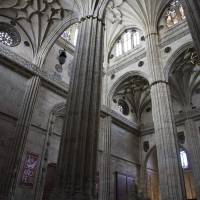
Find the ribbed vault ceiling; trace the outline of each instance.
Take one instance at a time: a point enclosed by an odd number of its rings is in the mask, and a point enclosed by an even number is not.
[[[142,30],[144,34],[144,35],[149,33],[150,32],[156,32],[157,26],[158,21],[161,14],[166,5],[168,4],[169,0],[115,0],[110,0],[108,6],[107,5],[106,20],[106,31],[105,50],[109,50],[115,41],[122,32],[126,29],[132,27],[138,28]]]
[[[157,22],[160,15],[163,9],[170,0],[8,0],[0,0],[0,10],[3,15],[7,15],[10,17],[18,18],[18,22],[23,26],[29,27],[28,28],[27,32],[32,40],[33,45],[36,53],[38,52],[40,47],[45,39],[52,30],[56,28],[56,25],[64,19],[68,14],[68,17],[73,9],[78,19],[79,18],[89,15],[97,15],[101,18],[104,12],[106,6],[108,2],[108,5],[106,11],[106,22],[105,45],[105,51],[108,51],[113,43],[122,31],[130,27],[136,27],[142,30],[144,34],[149,32],[156,31]],[[28,30],[32,30],[32,33],[28,33]]]

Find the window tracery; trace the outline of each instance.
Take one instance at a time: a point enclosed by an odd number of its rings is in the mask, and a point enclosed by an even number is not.
[[[61,37],[69,42],[75,46],[76,46],[78,35],[78,23],[76,23],[72,25],[65,31],[63,33],[61,36]]]
[[[19,33],[14,26],[3,22],[0,22],[0,43],[1,43],[7,46],[12,47],[16,46],[21,42],[21,38]]]
[[[136,47],[140,45],[140,34],[138,30],[132,29],[128,29],[130,30],[125,31],[118,39],[116,43],[114,45],[111,51],[110,58],[117,57],[121,56],[121,55],[125,54]]]
[[[169,28],[179,23],[185,19],[186,18],[183,7],[180,1],[181,0],[174,0],[170,3],[169,3],[168,7],[165,13],[165,18],[167,27]]]
[[[117,103],[116,107],[117,105],[117,110],[119,110],[122,114],[126,116],[129,115],[129,105],[126,103],[127,102],[122,99],[120,99],[115,103]]]

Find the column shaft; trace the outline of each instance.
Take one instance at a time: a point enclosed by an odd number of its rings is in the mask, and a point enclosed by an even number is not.
[[[81,21],[79,28],[79,35],[75,53],[74,63],[73,67],[74,69],[71,80],[68,98],[68,104],[66,112],[66,116],[63,134],[61,141],[57,170],[58,170],[57,186],[53,195],[52,194],[52,199],[87,199],[94,198],[95,192],[96,163],[97,153],[97,142],[100,105],[101,77],[101,73],[103,60],[102,56],[103,44],[103,26],[101,21],[93,17],[88,17]]]
[[[194,44],[195,47],[198,53],[198,54],[200,58],[200,1],[198,0],[183,0],[183,5],[186,15],[189,27],[193,38]]]
[[[109,200],[110,194],[110,172],[111,162],[110,158],[111,154],[111,127],[112,119],[110,116],[106,116],[106,117],[102,119],[102,152],[100,162],[100,175],[99,173],[100,179],[100,187],[99,196],[99,200]]]
[[[160,57],[158,49],[158,37],[157,33],[151,33],[146,37],[147,47],[147,56],[152,77],[153,81],[151,89],[152,108],[152,112],[154,124],[155,135],[158,160],[159,173],[160,185],[160,190],[161,200],[181,200],[185,199],[185,194],[183,178],[182,171],[180,167],[179,149],[177,143],[176,128],[174,123],[174,119],[171,102],[171,97],[170,97],[168,84],[164,80],[164,76],[162,71],[162,67],[160,61]]]
[[[29,81],[27,89],[24,97],[22,106],[17,123],[14,142],[11,148],[8,156],[7,169],[1,173],[0,178],[1,176],[0,195],[0,200],[9,200],[13,198],[17,181],[18,176],[22,158],[25,146],[28,133],[30,125],[36,99],[37,96],[40,83],[40,78],[36,76],[33,76]]]

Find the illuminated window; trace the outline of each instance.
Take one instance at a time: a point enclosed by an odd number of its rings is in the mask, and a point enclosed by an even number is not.
[[[78,35],[78,23],[74,24],[71,26],[65,31],[63,33],[61,36],[61,37],[69,42],[75,46],[76,46]]]
[[[164,16],[166,20],[166,24],[168,28],[173,26],[184,20],[186,18],[183,7],[180,1],[179,0],[175,0],[173,1],[169,4]]]
[[[0,22],[0,43],[1,43],[7,46],[12,47],[19,45],[20,41],[21,43],[21,38],[19,33],[14,26],[11,25],[3,22]]]
[[[128,114],[129,116],[129,106],[128,105],[124,100],[120,99],[118,102],[117,106],[119,110],[122,114],[127,116]]]
[[[116,55],[117,57],[121,55],[122,55],[122,43],[120,42],[119,41],[116,45]]]
[[[134,32],[133,37],[134,43],[133,41],[134,46],[138,46],[140,43],[140,37],[139,32]]]
[[[110,54],[110,58],[117,57],[118,57],[128,52],[134,48],[140,45],[140,32],[138,30],[132,29],[128,29],[130,30],[127,30],[120,36],[115,44],[114,44]]]
[[[0,32],[0,42],[8,46],[11,46],[13,42],[13,40],[11,36],[6,32],[2,32],[4,31]]]
[[[75,31],[73,44],[75,45],[73,46],[76,46],[78,35],[78,26]]]
[[[129,30],[128,32],[124,34],[123,39],[124,52],[126,52],[130,50],[131,50],[132,46],[132,42],[131,33]]]
[[[183,169],[187,169],[188,167],[188,161],[186,152],[182,150],[183,151],[180,151],[181,164]]]

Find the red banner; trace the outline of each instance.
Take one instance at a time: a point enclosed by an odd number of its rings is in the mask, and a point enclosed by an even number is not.
[[[26,186],[33,187],[36,174],[37,169],[39,162],[39,156],[40,155],[29,152],[27,152],[26,155],[22,171],[21,182],[22,185]]]

